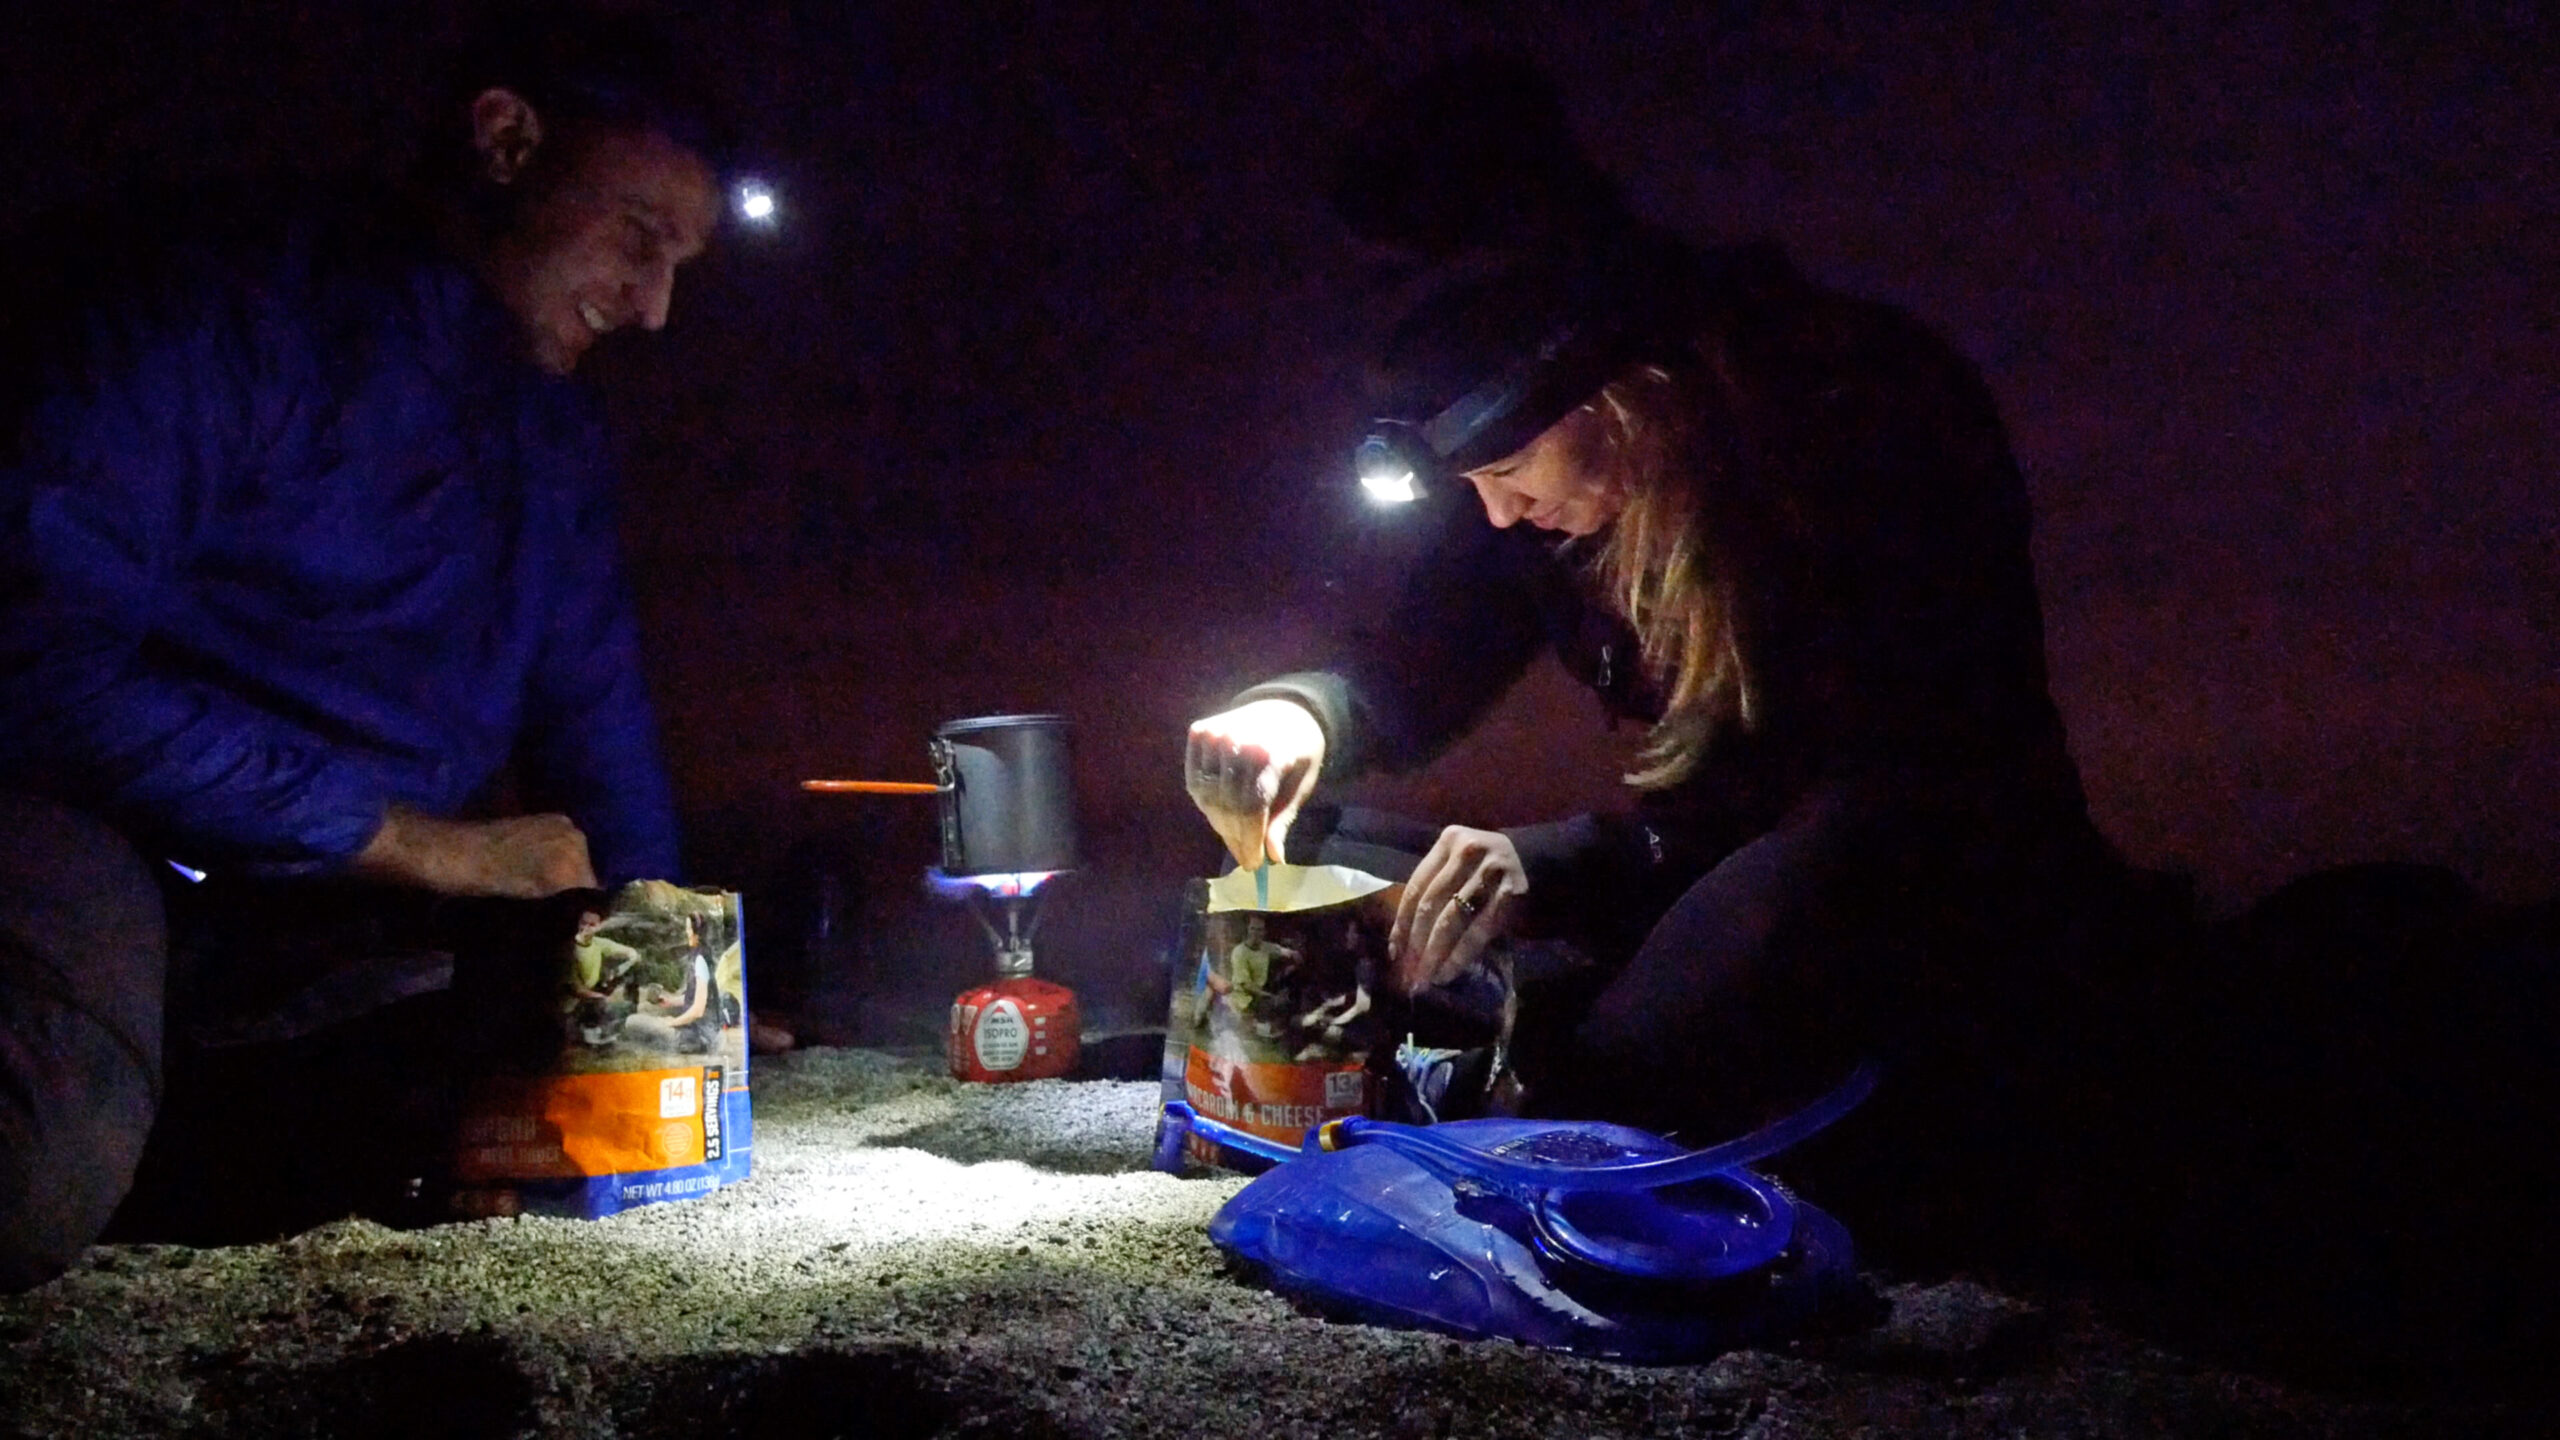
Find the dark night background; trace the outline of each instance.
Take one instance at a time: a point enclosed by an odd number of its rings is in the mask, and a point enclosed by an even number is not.
[[[1588,145],[1646,213],[1702,236],[1774,236],[1817,278],[1914,308],[1981,362],[2001,400],[2032,489],[2054,682],[2101,825],[2140,863],[2191,870],[2226,905],[2315,866],[2381,857],[2442,862],[2509,899],[2547,895],[2560,849],[2560,532],[2548,481],[2560,419],[2550,280],[2560,197],[2549,24],[2530,4],[2420,23],[2393,6],[2046,7],[1665,4],[901,6],[759,3],[702,8],[699,35],[784,193],[785,231],[737,239],[680,278],[671,330],[591,358],[630,471],[627,540],[696,877],[748,888],[751,931],[794,846],[871,815],[872,978],[943,995],[984,963],[965,920],[914,895],[930,846],[924,803],[804,798],[802,776],[923,777],[932,726],[964,714],[1057,709],[1076,719],[1087,866],[1054,900],[1046,963],[1110,1020],[1161,1005],[1152,965],[1176,882],[1215,858],[1177,783],[1180,730],[1357,601],[1395,546],[1339,484],[1355,357],[1381,318],[1384,278],[1324,213],[1315,182],[1327,137],[1399,71],[1490,42],[1548,63]],[[118,3],[16,8],[0,25],[0,218],[16,224],[132,180],[335,170],[396,150],[419,122],[434,43],[458,33],[445,5]],[[1558,674],[1537,675],[1480,736],[1429,773],[1373,792],[1453,818],[1505,823],[1608,797],[1616,740]]]

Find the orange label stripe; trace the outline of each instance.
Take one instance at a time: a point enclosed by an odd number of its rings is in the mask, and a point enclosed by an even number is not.
[[[718,1094],[703,1087],[700,1068],[570,1075],[488,1084],[480,1093],[464,1128],[457,1168],[462,1180],[571,1178],[647,1171],[703,1163],[701,1105],[719,1103]],[[682,1116],[662,1116],[662,1083],[673,1078],[693,1081],[693,1106]]]

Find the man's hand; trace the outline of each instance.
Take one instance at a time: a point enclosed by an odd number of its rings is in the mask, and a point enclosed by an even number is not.
[[[1475,965],[1490,941],[1509,930],[1528,887],[1523,864],[1512,841],[1502,832],[1453,826],[1446,828],[1407,881],[1388,937],[1394,984],[1408,996],[1447,982]]]
[[[597,884],[583,833],[565,815],[545,814],[481,822],[445,821],[393,806],[375,837],[351,864],[352,874],[449,895],[533,899]]]
[[[1307,707],[1287,699],[1266,699],[1200,720],[1190,726],[1184,778],[1189,794],[1241,867],[1251,870],[1282,856],[1286,832],[1314,787],[1326,751],[1323,730]]]

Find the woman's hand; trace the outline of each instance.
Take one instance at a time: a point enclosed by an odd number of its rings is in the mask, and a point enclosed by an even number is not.
[[[1524,867],[1512,841],[1503,832],[1452,826],[1446,828],[1407,881],[1389,936],[1394,983],[1408,995],[1448,982],[1475,965],[1491,940],[1507,932],[1528,889]]]
[[[1197,721],[1190,727],[1185,766],[1186,789],[1241,867],[1251,870],[1282,856],[1286,832],[1312,790],[1325,753],[1325,736],[1311,711],[1293,700],[1267,698]]]

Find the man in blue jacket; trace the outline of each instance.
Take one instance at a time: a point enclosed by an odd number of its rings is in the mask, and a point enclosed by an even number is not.
[[[614,542],[611,463],[594,415],[567,377],[601,336],[665,324],[677,268],[704,249],[721,207],[709,118],[665,46],[628,30],[587,23],[510,36],[458,94],[445,149],[399,203],[305,205],[163,247],[75,305],[19,375],[0,436],[0,1292],[42,1283],[96,1236],[126,1193],[163,1097],[164,1043],[197,1031],[189,996],[289,995],[316,977],[342,1013],[402,991],[327,981],[344,954],[278,962],[295,917],[455,897],[530,897],[676,871],[675,827]],[[529,814],[483,819],[503,771]]]

